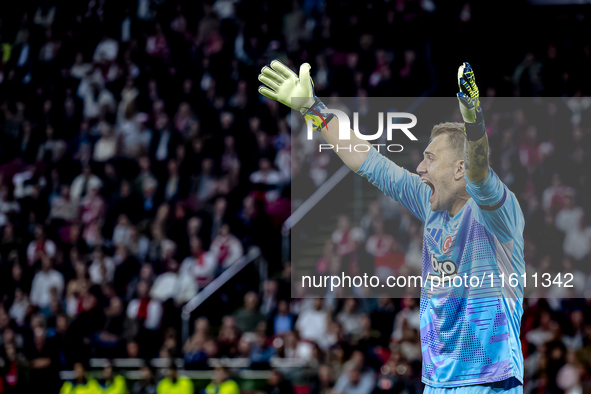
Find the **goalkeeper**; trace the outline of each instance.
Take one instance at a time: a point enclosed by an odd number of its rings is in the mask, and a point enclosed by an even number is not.
[[[400,203],[425,223],[423,246],[423,279],[427,281],[437,278],[440,282],[459,276],[476,274],[497,279],[499,275],[520,277],[524,272],[523,241],[524,217],[515,196],[501,181],[488,164],[488,144],[478,90],[471,65],[464,63],[458,69],[459,105],[464,123],[442,123],[433,127],[428,145],[414,175],[400,167],[379,153],[366,141],[351,133],[351,144],[367,144],[367,152],[340,150],[336,152],[349,168],[370,181],[384,193]],[[430,293],[426,287],[421,288],[420,323],[422,358],[422,380],[426,385],[425,393],[488,393],[504,391],[515,393],[523,393],[523,360],[519,335],[522,312],[523,284],[501,287],[501,281],[492,279],[480,288],[443,286]],[[301,112],[306,119],[310,119],[329,145],[338,146],[338,120],[314,94],[309,64],[300,65],[299,76],[276,59],[262,70],[259,79],[264,85],[259,88],[259,93]]]

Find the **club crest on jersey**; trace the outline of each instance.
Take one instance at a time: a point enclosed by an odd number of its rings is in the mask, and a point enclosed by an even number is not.
[[[448,235],[443,241],[442,245],[442,249],[443,253],[447,253],[450,249],[453,243],[453,240],[451,235]]]

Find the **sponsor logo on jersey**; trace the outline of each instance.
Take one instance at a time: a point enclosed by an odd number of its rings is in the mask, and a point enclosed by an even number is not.
[[[453,280],[457,273],[457,267],[456,263],[450,260],[439,261],[435,255],[431,253],[430,260],[433,271],[427,277],[427,279],[431,279],[432,277],[436,277],[440,278],[444,282]]]
[[[443,231],[442,229],[434,228],[427,228],[427,233],[430,234],[433,239],[437,242],[439,242],[440,239]]]

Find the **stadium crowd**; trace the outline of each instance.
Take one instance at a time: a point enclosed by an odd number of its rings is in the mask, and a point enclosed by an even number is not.
[[[212,358],[247,358],[251,369],[269,369],[272,357],[301,359],[318,363],[317,373],[301,388],[274,369],[267,393],[292,392],[366,394],[376,391],[417,393],[421,391],[417,301],[413,298],[356,300],[290,299],[290,263],[281,261],[280,226],[290,213],[290,176],[302,174],[318,187],[340,163],[328,156],[292,150],[287,110],[257,94],[256,76],[263,65],[278,56],[292,66],[310,61],[318,95],[366,96],[417,95],[439,84],[438,65],[448,60],[436,55],[448,49],[418,34],[395,43],[378,32],[424,31],[426,25],[456,24],[449,31],[472,28],[482,10],[467,3],[453,7],[438,1],[368,1],[358,10],[354,2],[332,1],[219,0],[199,2],[162,0],[78,1],[43,0],[36,2],[0,3],[0,393],[71,391],[79,384],[116,393],[122,382],[108,365],[98,381],[85,376],[88,358],[183,358],[185,369],[207,369]],[[591,233],[584,218],[589,210],[586,170],[589,154],[588,100],[579,98],[571,130],[563,136],[515,128],[491,130],[493,160],[507,183],[522,199],[528,220],[528,263],[549,266],[554,262],[579,269],[589,259]],[[587,304],[566,299],[559,303],[529,301],[522,327],[527,376],[526,389],[531,393],[577,393],[590,388],[591,328]],[[591,61],[590,45],[561,39],[541,48],[514,48],[503,64],[508,72],[495,94],[585,95],[587,86],[571,83]],[[179,308],[255,245],[260,248],[274,278],[260,286],[248,282],[232,298],[245,298],[237,310],[233,303],[219,304],[217,314],[196,318],[190,339],[181,344]],[[389,240],[398,253],[396,264],[420,260],[421,227],[403,216],[395,225],[408,227]],[[170,368],[169,377],[158,382],[148,366],[132,392],[192,392],[193,386]],[[374,203],[363,226],[368,252],[376,254],[383,225],[372,217],[377,207]],[[218,368],[208,392],[239,392],[225,368]],[[63,384],[57,372],[74,369],[78,378]],[[326,245],[327,257],[343,239],[342,232]]]

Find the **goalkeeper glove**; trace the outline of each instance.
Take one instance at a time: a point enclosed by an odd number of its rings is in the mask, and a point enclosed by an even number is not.
[[[464,122],[464,127],[466,138],[470,141],[477,141],[485,134],[485,125],[479,98],[479,91],[476,84],[473,70],[469,63],[465,62],[459,67],[457,76],[459,89],[460,91],[457,95],[460,109]]]
[[[300,71],[299,76],[285,65],[278,60],[273,60],[269,66],[264,66],[257,79],[265,85],[259,87],[258,92],[269,98],[277,101],[293,109],[301,112],[304,116],[306,122],[310,119],[313,125],[313,129],[320,131],[323,125],[327,125],[330,120],[334,117],[334,114],[327,112],[328,108],[314,95],[313,82],[310,76],[310,66],[307,62],[300,66]]]

